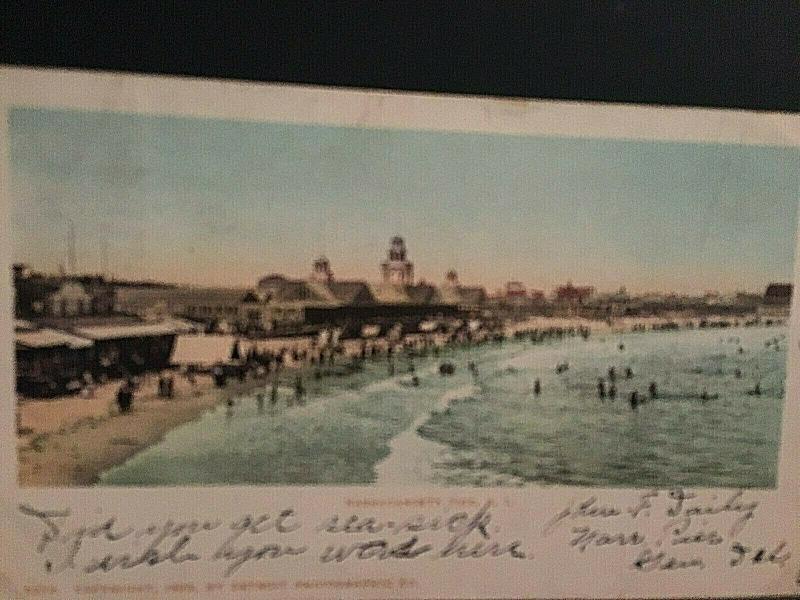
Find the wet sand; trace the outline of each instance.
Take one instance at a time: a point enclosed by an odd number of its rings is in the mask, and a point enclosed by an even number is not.
[[[113,381],[96,387],[91,397],[71,395],[45,400],[21,400],[18,404],[20,433],[17,438],[18,464],[18,483],[24,487],[49,487],[86,486],[96,484],[101,473],[124,462],[142,450],[161,441],[166,434],[177,427],[194,420],[229,397],[246,393],[266,384],[266,379],[248,379],[244,384],[230,378],[225,388],[215,388],[210,376],[198,374],[193,388],[183,376],[174,373],[175,389],[173,399],[158,398],[157,389],[158,374],[149,373],[145,376],[135,395],[132,412],[122,415],[118,412],[115,399],[121,381]],[[255,344],[259,349],[276,351],[280,348],[309,349],[311,338],[291,338],[260,341]],[[281,378],[292,378],[298,374],[310,381],[312,372],[308,365],[293,363],[290,358]],[[355,355],[361,346],[353,339],[344,343],[347,354]]]
[[[242,393],[264,383],[253,380],[242,383],[230,383],[224,388],[214,388],[209,377],[198,377],[198,383],[194,389],[181,377],[176,378],[177,387],[175,397],[168,399],[158,398],[155,392],[156,378],[151,375],[136,394],[132,412],[120,415],[113,407],[113,400],[119,381],[99,388],[94,398],[83,398],[76,396],[49,401],[27,401],[20,404],[21,426],[33,431],[19,436],[18,449],[19,463],[18,480],[21,487],[52,487],[95,485],[101,472],[123,462],[138,452],[158,442],[172,429],[195,419],[231,395]]]
[[[18,437],[19,479],[20,486],[37,487],[84,486],[96,483],[101,473],[125,461],[142,450],[157,443],[172,429],[195,419],[230,396],[244,393],[265,384],[265,380],[250,379],[244,383],[232,381],[223,389],[214,388],[209,376],[198,375],[197,384],[193,389],[181,375],[175,377],[176,389],[174,399],[161,399],[156,395],[157,375],[150,374],[144,381],[141,389],[137,391],[132,412],[125,415],[118,415],[114,398],[120,382],[113,382],[97,387],[93,398],[70,396],[49,400],[23,400],[19,405],[21,433]],[[390,457],[379,466],[379,482],[419,480],[417,476],[410,478],[401,471],[431,462],[417,459],[437,450],[438,445],[422,439],[415,430],[428,417],[426,412],[409,429],[392,441]],[[587,326],[598,333],[630,329],[634,325],[650,325],[667,319],[619,319],[611,326],[604,322],[573,319],[534,318],[523,322],[508,324],[506,334],[533,328]],[[287,369],[284,376],[302,375],[307,381],[311,381],[312,367],[296,364]],[[270,340],[272,345],[299,346],[302,350],[310,340],[294,340],[292,345],[286,340]],[[356,340],[348,340],[344,343],[348,356],[356,355],[361,344]],[[433,339],[436,344],[442,345],[446,337],[436,334]],[[385,349],[386,343],[383,339],[370,341]],[[443,409],[450,400],[445,397]],[[412,339],[425,336],[407,336]]]

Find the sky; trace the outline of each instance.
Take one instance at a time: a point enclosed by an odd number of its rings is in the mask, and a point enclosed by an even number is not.
[[[699,292],[761,291],[771,281],[791,281],[800,183],[800,149],[760,146],[544,137],[320,126],[90,112],[14,108],[9,112],[12,219],[14,259],[40,271],[55,271],[66,262],[70,222],[75,229],[77,270],[198,285],[253,286],[259,277],[275,272],[294,277],[306,277],[316,256],[327,255],[337,278],[378,281],[391,236],[403,235],[418,278],[438,284],[452,267],[463,284],[484,285],[491,291],[515,279],[532,289],[550,290],[567,281],[604,290]]]

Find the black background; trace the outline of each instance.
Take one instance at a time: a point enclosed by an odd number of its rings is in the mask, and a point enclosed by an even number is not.
[[[470,94],[556,98],[795,111],[800,110],[800,2],[767,0],[760,2],[692,2],[595,1],[578,2],[380,2],[270,3],[260,7],[235,8],[233,3],[41,3],[6,3],[0,12],[0,63],[142,72],[286,82]]]
[[[791,0],[737,1],[662,1],[606,0],[527,2],[272,2],[243,9],[231,3],[179,2],[134,3],[124,0],[105,3],[9,2],[0,4],[0,62],[18,65],[140,72],[341,86],[471,94],[724,107],[797,112],[800,108],[800,2]]]

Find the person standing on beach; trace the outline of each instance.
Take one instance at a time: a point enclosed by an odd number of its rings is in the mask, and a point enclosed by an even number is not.
[[[615,384],[611,383],[608,390],[608,396],[611,401],[615,400],[616,396],[616,389]]]
[[[655,381],[651,381],[649,385],[649,392],[651,400],[655,400],[657,397],[657,388],[656,383]]]
[[[126,380],[118,390],[116,398],[120,413],[124,414],[129,412],[132,406],[133,398],[133,387],[130,380]]]
[[[631,392],[629,399],[630,406],[632,410],[636,410],[638,408],[639,402],[638,392],[635,390]]]
[[[295,400],[298,405],[302,406],[304,403],[303,395],[305,394],[305,390],[301,376],[298,375],[295,382]]]
[[[541,392],[541,383],[539,378],[536,378],[534,382],[533,391],[535,396],[539,396]]]
[[[94,388],[95,390],[94,381],[92,375],[89,371],[85,371],[82,376],[83,384],[83,389],[84,397],[88,398],[92,398],[94,395]]]
[[[616,374],[615,367],[611,366],[608,370],[608,376],[610,383],[614,383],[616,379]]]
[[[217,365],[212,370],[212,376],[214,380],[215,385],[220,388],[225,387],[226,383],[226,376],[224,371],[221,366]]]
[[[274,377],[271,388],[270,399],[270,405],[274,407],[277,403],[278,397],[278,384],[277,377]]]
[[[606,396],[606,390],[605,381],[601,378],[599,378],[598,381],[597,385],[598,395],[601,400],[604,400]]]

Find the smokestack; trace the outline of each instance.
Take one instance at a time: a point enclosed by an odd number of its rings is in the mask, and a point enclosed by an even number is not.
[[[74,275],[77,273],[77,265],[75,235],[74,221],[69,220],[68,244],[67,265],[69,274]]]
[[[108,278],[108,241],[104,236],[101,240],[101,274],[104,278]]]

